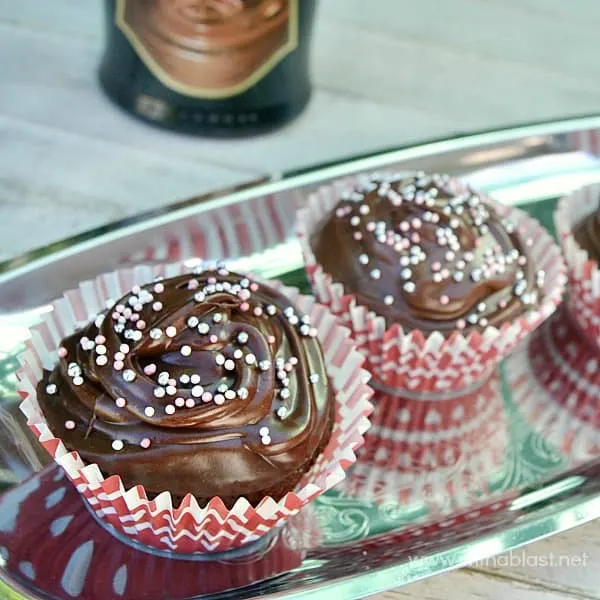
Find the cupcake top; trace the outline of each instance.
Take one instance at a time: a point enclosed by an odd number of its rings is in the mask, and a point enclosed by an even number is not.
[[[590,259],[600,262],[600,209],[597,209],[585,217],[575,226],[573,233],[575,240],[579,246],[587,251]]]
[[[311,237],[310,244],[317,263],[359,303],[385,318],[388,326],[396,322],[407,330],[417,329],[427,333],[436,331],[448,336],[457,329],[463,333],[490,325],[498,327],[537,305],[545,273],[532,267],[529,252],[534,240],[523,238],[511,221],[502,217],[473,190],[466,188],[455,194],[450,176],[419,174],[413,177],[374,175],[342,197],[330,215],[321,222]]]
[[[105,475],[119,474],[127,488],[141,483],[152,495],[167,490],[178,500],[190,492],[202,502],[219,495],[229,506],[241,495],[254,503],[266,495],[280,497],[292,489],[327,441],[332,427],[334,401],[319,340],[308,316],[300,314],[282,292],[222,269],[176,277],[138,286],[84,328],[64,339],[59,350],[59,361],[52,372],[46,372],[38,387],[38,401],[52,433],[89,463],[97,463]]]

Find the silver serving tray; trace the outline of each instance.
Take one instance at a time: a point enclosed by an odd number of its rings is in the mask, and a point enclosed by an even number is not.
[[[302,284],[300,249],[293,236],[294,212],[311,190],[334,179],[382,169],[437,171],[463,177],[505,203],[524,205],[550,227],[552,200],[588,183],[600,181],[599,137],[600,117],[588,117],[481,133],[391,150],[292,173],[286,173],[205,195],[79,235],[0,264],[0,480],[6,490],[42,468],[45,458],[20,430],[14,391],[16,362],[14,356],[28,336],[28,329],[48,307],[48,302],[84,280],[126,264],[175,258],[194,259],[196,246],[187,242],[178,246],[173,256],[171,241],[190,238],[190,230],[227,238],[236,219],[277,206],[277,235],[262,231],[241,242],[205,244],[207,259],[225,259],[235,269],[250,270]],[[538,431],[525,419],[516,394],[506,382],[511,380],[510,364],[504,365],[498,376],[504,387],[500,401],[507,434],[497,472],[486,474],[485,491],[455,502],[438,489],[425,501],[413,497],[407,502],[362,492],[369,486],[346,487],[315,502],[315,515],[310,524],[316,533],[302,550],[303,564],[279,576],[233,591],[223,591],[218,597],[323,598],[332,593],[344,598],[360,598],[468,564],[579,525],[600,516],[600,454],[572,455],[556,445],[556,432]],[[40,582],[8,568],[0,551],[0,577],[23,597],[50,598]],[[428,476],[434,479],[440,474],[434,468]],[[0,581],[0,595],[9,593]]]

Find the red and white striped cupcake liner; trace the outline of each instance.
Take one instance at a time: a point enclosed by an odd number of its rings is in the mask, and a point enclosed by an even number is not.
[[[380,504],[391,502],[409,505],[424,503],[434,512],[455,509],[461,506],[468,506],[486,490],[486,477],[502,466],[509,440],[508,426],[503,402],[500,378],[495,374],[471,391],[433,400],[422,397],[409,398],[375,392],[375,409],[371,417],[372,425],[358,454],[358,461],[341,487],[345,494]]]
[[[594,184],[583,188],[560,200],[554,215],[556,229],[567,265],[569,281],[569,291],[568,302],[573,315],[580,326],[593,341],[600,345],[600,269],[597,262],[589,257],[588,252],[579,245],[573,236],[573,228],[584,218],[597,210],[600,205],[600,184]]]
[[[268,497],[254,506],[241,497],[230,510],[218,496],[201,508],[193,496],[187,495],[179,507],[174,506],[168,490],[150,501],[142,485],[126,490],[118,474],[104,478],[97,464],[86,464],[76,451],[69,451],[60,439],[54,436],[48,427],[36,397],[36,388],[44,369],[52,369],[57,359],[57,349],[62,338],[86,323],[105,308],[108,298],[118,298],[133,287],[153,280],[157,276],[172,277],[187,271],[181,264],[144,266],[116,271],[82,283],[55,302],[40,324],[32,328],[26,351],[20,356],[19,389],[23,399],[21,407],[29,426],[47,451],[64,470],[100,520],[111,526],[119,533],[144,545],[179,553],[220,552],[238,548],[258,539],[283,523],[316,497],[343,480],[345,470],[356,461],[355,451],[364,441],[363,435],[369,426],[368,416],[373,408],[369,400],[373,392],[367,384],[370,376],[362,367],[364,359],[355,349],[348,332],[329,311],[312,297],[301,295],[298,290],[286,287],[278,282],[268,283],[279,289],[303,312],[310,315],[322,344],[328,373],[336,392],[336,416],[333,431],[326,447],[295,489],[278,501]]]
[[[575,463],[597,457],[600,452],[600,354],[594,342],[587,338],[573,317],[567,305],[563,304],[552,317],[541,326],[505,363],[505,372],[516,403],[525,418],[537,432]]]
[[[370,370],[374,378],[373,385],[409,394],[422,393],[442,394],[467,388],[490,375],[502,359],[512,351],[528,334],[553,313],[562,298],[566,280],[564,263],[559,249],[552,238],[538,222],[519,209],[499,204],[489,198],[484,199],[504,218],[511,218],[523,238],[532,240],[530,251],[535,269],[543,269],[546,273],[541,302],[535,309],[530,310],[515,320],[497,328],[490,326],[481,331],[474,331],[466,335],[457,332],[446,338],[439,332],[425,333],[418,330],[406,331],[398,324],[388,324],[385,319],[359,304],[354,296],[345,290],[343,284],[335,281],[317,262],[310,245],[310,237],[321,221],[329,215],[349,184],[324,186],[310,197],[307,206],[298,212],[297,232],[303,252],[306,267],[315,296],[350,328],[359,348],[367,358],[366,368]],[[452,180],[451,185],[459,192],[466,187],[457,180]]]

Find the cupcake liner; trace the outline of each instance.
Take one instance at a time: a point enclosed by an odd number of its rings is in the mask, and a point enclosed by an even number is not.
[[[537,308],[528,311],[514,321],[506,323],[499,328],[489,326],[481,331],[474,331],[465,335],[457,332],[446,338],[439,332],[425,333],[419,330],[406,331],[398,324],[387,325],[385,318],[359,304],[353,295],[346,292],[342,283],[334,282],[331,276],[318,264],[310,246],[310,237],[320,222],[327,217],[340,198],[340,186],[324,186],[311,196],[306,207],[298,212],[297,231],[315,296],[335,314],[339,316],[343,324],[350,328],[358,347],[367,358],[366,368],[370,370],[374,378],[373,385],[412,394],[442,394],[467,388],[490,374],[502,359],[515,348],[526,335],[553,313],[562,298],[566,279],[564,264],[558,247],[539,223],[518,209],[499,204],[486,196],[485,201],[494,207],[501,217],[510,217],[523,237],[533,240],[530,250],[536,269],[543,269],[546,273],[542,300]],[[458,192],[465,191],[465,185],[453,179],[451,185]]]
[[[514,397],[523,415],[536,431],[568,457],[571,462],[578,462],[596,458],[600,452],[600,355],[597,348],[580,329],[566,305],[562,305],[555,314],[538,329],[517,352],[505,362],[505,372]]]
[[[371,427],[365,438],[365,444],[358,453],[358,461],[340,488],[344,494],[380,504],[391,502],[407,505],[424,502],[432,512],[441,513],[472,504],[475,498],[481,499],[487,488],[485,478],[501,466],[509,443],[509,435],[499,376],[495,374],[479,386],[467,393],[441,400],[429,400],[404,397],[375,392],[375,409],[371,417]]]
[[[113,527],[116,531],[145,545],[181,553],[226,551],[254,541],[284,522],[317,496],[340,482],[344,477],[344,470],[356,460],[354,452],[363,442],[363,435],[369,426],[368,416],[372,409],[369,399],[373,391],[366,385],[370,375],[361,368],[365,359],[355,350],[348,332],[326,308],[316,302],[313,297],[301,295],[297,290],[272,281],[268,283],[280,290],[303,312],[310,315],[322,345],[329,376],[336,391],[336,411],[334,428],[328,444],[295,489],[278,501],[266,496],[256,507],[241,497],[230,510],[219,497],[212,498],[204,508],[190,495],[186,496],[179,507],[173,506],[171,494],[167,491],[150,501],[142,485],[126,490],[118,474],[104,478],[97,464],[86,464],[76,451],[69,452],[60,439],[55,437],[47,426],[36,397],[36,386],[42,375],[43,368],[51,370],[57,359],[56,349],[63,337],[86,323],[110,304],[109,298],[119,298],[136,284],[147,283],[157,276],[172,277],[188,271],[182,264],[144,266],[116,271],[82,283],[53,303],[53,310],[46,315],[41,323],[32,329],[26,351],[20,356],[19,391],[24,399],[21,405],[29,426],[43,446],[65,471],[101,521]]]
[[[594,184],[583,188],[560,200],[554,215],[557,234],[559,238],[567,265],[569,281],[569,293],[568,302],[573,315],[580,326],[593,341],[600,345],[600,271],[597,262],[589,257],[588,251],[580,247],[573,235],[573,229],[583,218],[597,210],[600,203],[600,184]]]

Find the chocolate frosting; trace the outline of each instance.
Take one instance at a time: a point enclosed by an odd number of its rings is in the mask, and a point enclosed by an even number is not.
[[[545,274],[532,268],[528,249],[534,240],[522,239],[512,222],[502,218],[471,189],[455,194],[451,189],[452,181],[449,176],[420,174],[409,178],[394,175],[369,177],[352,191],[344,195],[333,211],[317,228],[310,241],[317,263],[361,303],[386,319],[387,324],[398,323],[408,330],[439,331],[446,336],[457,330],[464,332],[490,325],[498,327],[537,304]]]
[[[579,245],[588,252],[590,258],[600,263],[600,209],[588,215],[577,224],[573,232],[575,240]]]
[[[308,316],[301,315],[279,291],[221,269],[161,280],[134,289],[84,329],[64,339],[59,352],[60,360],[52,372],[46,372],[38,387],[38,400],[52,432],[87,462],[97,463],[105,475],[119,474],[127,488],[140,483],[152,494],[168,490],[179,500],[189,492],[202,502],[219,495],[229,506],[241,495],[256,503],[267,494],[278,498],[292,489],[326,443],[332,427],[334,397],[326,374],[322,350]]]

